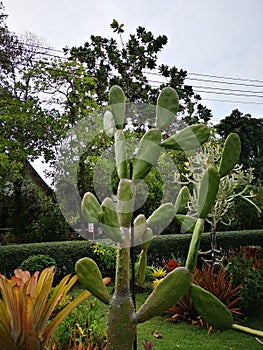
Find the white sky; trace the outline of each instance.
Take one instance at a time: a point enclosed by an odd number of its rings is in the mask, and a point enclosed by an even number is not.
[[[66,46],[81,45],[88,41],[91,35],[113,36],[110,24],[113,18],[125,24],[125,30],[127,34],[134,33],[137,26],[142,26],[151,31],[156,35],[163,34],[167,35],[168,41],[160,56],[160,63],[172,65],[186,70],[190,73],[198,73],[221,76],[261,80],[262,82],[249,82],[241,81],[237,83],[253,85],[258,87],[230,84],[226,85],[209,82],[187,81],[190,85],[209,86],[239,90],[253,91],[257,95],[262,97],[251,97],[207,94],[200,93],[204,99],[203,103],[212,110],[215,122],[231,113],[234,108],[238,108],[242,113],[250,113],[254,117],[263,117],[263,22],[262,18],[263,10],[263,0],[222,0],[218,1],[204,0],[131,0],[109,0],[105,1],[99,0],[92,1],[88,0],[3,0],[9,18],[7,22],[9,28],[19,34],[28,31],[45,38],[48,44],[57,49],[61,49]],[[235,100],[247,103],[239,103],[213,102],[206,99]],[[238,81],[226,81],[235,83]],[[205,79],[215,79],[206,77]]]

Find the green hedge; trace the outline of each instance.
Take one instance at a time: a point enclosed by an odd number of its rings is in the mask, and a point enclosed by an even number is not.
[[[148,251],[148,263],[158,266],[163,265],[163,261],[170,259],[174,255],[178,259],[186,259],[192,234],[176,234],[174,235],[161,235],[155,237]],[[237,248],[241,246],[247,246],[251,245],[263,247],[263,230],[250,230],[246,231],[231,231],[219,232],[216,234],[217,240],[217,248],[226,253],[231,249]],[[204,233],[201,240],[200,249],[202,252],[211,249],[209,233]]]
[[[74,273],[74,268],[76,261],[80,258],[87,256],[94,258],[102,271],[103,276],[114,276],[114,271],[108,268],[105,264],[98,260],[98,256],[94,255],[91,246],[92,242],[82,241],[72,241],[68,242],[59,242],[37,243],[16,245],[0,246],[0,273],[8,277],[12,276],[14,269],[20,266],[22,262],[31,255],[44,254],[54,258],[57,264],[56,272],[56,277],[60,279],[65,275],[69,273]],[[191,237],[191,234],[176,234],[174,235],[161,235],[154,238],[148,252],[148,263],[155,266],[162,265],[163,261],[169,259],[174,255],[176,258],[185,259],[186,257]],[[236,248],[240,246],[254,245],[263,247],[263,230],[255,230],[251,231],[235,231],[221,232],[217,233],[217,238],[218,248],[222,248],[225,252],[232,248]],[[205,233],[202,238],[201,243],[201,250],[210,250],[210,241],[209,234]],[[140,249],[138,246],[135,253],[139,253]]]
[[[26,244],[14,245],[0,246],[0,273],[8,277],[12,276],[14,269],[20,266],[23,261],[32,255],[44,254],[53,258],[56,262],[56,280],[61,278],[69,273],[75,273],[74,269],[76,261],[81,258],[87,256],[92,257],[99,265],[103,275],[113,277],[113,271],[108,269],[107,266],[99,261],[97,256],[93,252],[91,248],[92,242],[88,241],[65,241],[61,242],[34,243]]]

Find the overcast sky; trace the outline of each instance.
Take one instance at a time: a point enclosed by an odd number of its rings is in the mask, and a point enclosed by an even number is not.
[[[7,22],[10,29],[18,34],[28,31],[43,37],[49,45],[57,49],[61,49],[66,46],[82,45],[92,34],[105,36],[109,37],[113,35],[110,25],[113,18],[124,24],[126,33],[133,33],[138,25],[143,26],[152,31],[155,35],[164,34],[168,36],[168,43],[160,56],[160,62],[178,67],[187,70],[189,77],[208,80],[219,80],[221,83],[188,80],[187,83],[197,86],[196,90],[204,90],[201,86],[213,87],[218,94],[200,93],[204,99],[203,103],[211,109],[216,121],[230,114],[233,109],[237,108],[244,113],[249,113],[256,117],[263,117],[263,0],[222,0],[218,1],[204,0],[131,0],[104,0],[40,0],[3,0],[9,18]],[[189,73],[195,73],[255,80],[260,82],[254,81],[220,79],[193,75]],[[233,102],[216,102],[211,100],[222,100],[241,101],[247,103]],[[240,96],[238,94],[253,95],[255,97]],[[234,92],[237,96],[227,95]],[[231,89],[235,91],[217,89]],[[228,84],[222,84],[223,80]]]

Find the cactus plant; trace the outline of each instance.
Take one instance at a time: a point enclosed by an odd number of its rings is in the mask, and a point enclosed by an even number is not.
[[[157,101],[156,114],[156,127],[147,131],[144,135],[139,144],[133,165],[133,171],[129,180],[127,169],[127,162],[125,150],[125,135],[122,131],[124,123],[125,105],[125,98],[121,88],[115,86],[110,89],[110,105],[116,128],[115,137],[116,167],[120,179],[117,196],[118,200],[116,209],[110,198],[106,198],[100,207],[91,195],[84,196],[82,203],[82,210],[86,218],[92,217],[101,222],[106,236],[118,243],[115,284],[115,289],[112,298],[108,301],[108,295],[105,291],[96,293],[95,288],[102,289],[102,278],[95,267],[96,282],[92,283],[94,277],[90,276],[89,263],[85,259],[77,262],[76,271],[85,288],[91,288],[93,293],[101,300],[109,304],[109,312],[107,325],[108,343],[109,350],[132,350],[136,329],[136,324],[144,322],[155,316],[160,315],[188,292],[192,291],[193,298],[201,312],[207,314],[211,323],[217,325],[218,314],[225,316],[223,307],[216,301],[216,312],[212,313],[210,309],[214,299],[203,290],[199,291],[192,283],[192,273],[196,265],[197,256],[205,217],[213,205],[220,177],[216,169],[209,168],[203,180],[202,192],[200,196],[198,212],[199,216],[195,223],[191,244],[189,250],[186,266],[175,269],[162,280],[137,312],[130,295],[129,277],[130,263],[131,226],[134,225],[135,240],[142,243],[141,263],[144,268],[146,261],[146,253],[152,238],[152,230],[157,229],[158,234],[165,220],[172,221],[178,210],[182,211],[183,205],[187,200],[188,193],[186,189],[181,193],[176,204],[168,203],[163,204],[147,219],[141,215],[133,221],[134,201],[137,180],[144,179],[151,169],[157,162],[161,149],[185,150],[194,149],[207,140],[209,136],[209,129],[204,125],[192,125],[171,136],[165,140],[161,140],[162,136],[161,131],[172,123],[173,117],[178,109],[178,96],[173,88],[166,88],[161,93]],[[227,321],[222,323],[223,329],[231,328],[232,322],[227,314]],[[111,117],[107,111],[106,116],[107,120],[104,124],[114,129]],[[98,215],[94,214],[93,209],[98,207]],[[222,164],[222,175],[226,171]],[[90,278],[90,283],[84,280]]]

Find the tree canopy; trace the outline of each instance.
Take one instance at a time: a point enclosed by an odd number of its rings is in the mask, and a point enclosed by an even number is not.
[[[241,152],[239,164],[243,164],[244,169],[254,168],[254,175],[258,180],[262,181],[263,175],[263,118],[254,118],[249,114],[244,114],[237,109],[234,109],[231,114],[220,121],[215,127],[219,134],[225,139],[231,132],[235,132],[239,135],[241,142]]]
[[[187,74],[184,70],[162,64],[158,64],[158,55],[169,40],[165,35],[154,36],[151,31],[147,31],[144,27],[139,26],[136,30],[134,34],[130,34],[125,42],[122,37],[124,31],[124,25],[114,20],[111,25],[114,32],[118,35],[120,40],[92,35],[84,45],[79,47],[65,48],[65,52],[70,53],[70,59],[76,59],[85,64],[90,75],[95,79],[96,87],[96,96],[97,102],[101,105],[105,104],[108,99],[108,92],[113,85],[119,85],[124,91],[129,102],[137,102],[152,103],[156,104],[158,93],[162,88],[168,85],[176,89],[180,100],[180,106],[179,110],[183,116],[185,121],[189,124],[201,121],[208,122],[212,116],[211,111],[200,103],[201,97],[193,92],[193,88],[184,83]],[[165,81],[157,86],[150,76],[153,73],[158,76],[158,80]]]

